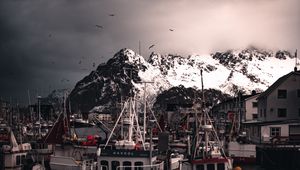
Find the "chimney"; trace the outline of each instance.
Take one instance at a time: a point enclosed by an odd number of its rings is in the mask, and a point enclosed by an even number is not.
[[[295,65],[294,70],[294,72],[297,72],[297,67]]]

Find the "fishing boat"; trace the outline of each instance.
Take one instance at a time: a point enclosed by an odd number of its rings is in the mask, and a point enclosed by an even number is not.
[[[148,143],[143,136],[144,136],[139,125],[138,117],[135,110],[135,102],[131,96],[125,103],[123,108],[104,146],[98,148],[97,153],[97,161],[98,169],[108,170],[123,169],[130,169],[135,168],[139,169],[142,168],[163,169],[164,165],[163,161],[158,160],[158,151],[154,147],[151,142],[152,138],[152,133],[150,133],[150,142]],[[116,138],[117,139],[112,140],[113,132],[118,129],[121,135]]]
[[[0,129],[0,169],[8,169],[21,170],[24,166],[26,163],[26,158],[27,154],[31,149],[31,145],[28,143],[22,143],[18,144],[14,134],[10,127],[3,124],[1,124]]]
[[[217,133],[215,129],[208,113],[208,109],[205,106],[205,101],[203,88],[203,84],[202,69],[201,71],[202,91],[202,104],[195,107],[195,134],[193,140],[191,149],[192,153],[190,162],[191,164],[191,169],[196,170],[228,170],[232,169],[232,159],[225,154],[223,147],[218,137]]]
[[[51,144],[49,143],[53,144],[53,153],[50,157],[50,166],[51,170],[70,169],[76,169],[80,170],[91,169],[96,169],[95,162],[97,147],[96,143],[94,139],[92,140],[88,139],[85,141],[81,142],[74,138],[67,137],[63,135],[61,136],[59,141],[58,138],[54,138],[55,142],[50,140],[52,136],[46,140],[46,143]],[[54,125],[55,128],[58,125]]]
[[[70,116],[70,126],[75,128],[75,127],[79,128],[77,127],[91,127],[95,125],[95,124],[91,122],[87,119],[88,120],[85,120],[80,116],[78,114],[74,114]]]
[[[42,141],[47,144],[53,144],[53,153],[50,157],[50,166],[51,170],[72,169],[76,170],[94,169],[96,168],[95,163],[97,147],[97,143],[95,138],[90,137],[90,136],[85,139],[81,141],[75,133],[71,133],[70,123],[70,119],[67,113],[66,108],[66,96],[65,94],[64,106],[64,110],[59,116],[52,128]]]

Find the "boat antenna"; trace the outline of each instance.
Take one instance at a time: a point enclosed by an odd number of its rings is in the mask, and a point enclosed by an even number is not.
[[[297,70],[297,64],[298,66],[297,57],[297,50],[296,48],[295,55],[295,65],[294,69],[295,73]]]
[[[204,91],[203,78],[203,70],[202,69],[200,70],[201,82],[202,96],[202,106],[204,109],[205,100],[204,95]]]
[[[142,57],[141,50],[141,41],[139,39],[139,55],[141,55]]]

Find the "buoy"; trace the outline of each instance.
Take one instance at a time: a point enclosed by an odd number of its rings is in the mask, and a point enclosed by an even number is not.
[[[135,146],[135,150],[140,150],[141,148],[140,144],[138,142]]]
[[[242,168],[238,166],[233,169],[234,170],[242,170]]]

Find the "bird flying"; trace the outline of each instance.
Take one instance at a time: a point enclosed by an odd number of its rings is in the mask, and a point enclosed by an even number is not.
[[[150,46],[149,45],[149,49],[153,48],[155,45],[154,44]]]
[[[116,16],[113,14],[109,14],[109,16]]]
[[[103,26],[99,25],[94,25],[98,28],[103,29]]]
[[[174,31],[174,29],[169,29],[170,31]]]

